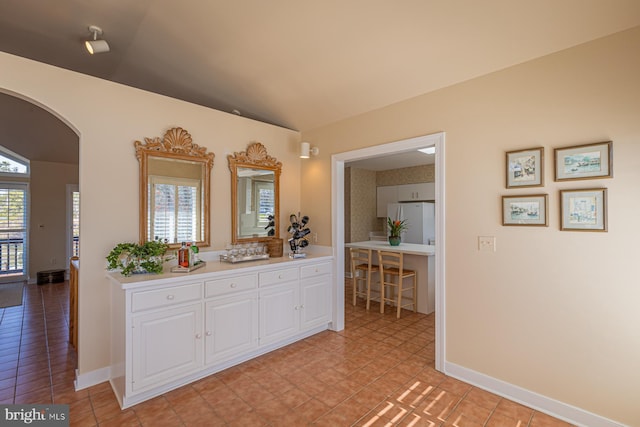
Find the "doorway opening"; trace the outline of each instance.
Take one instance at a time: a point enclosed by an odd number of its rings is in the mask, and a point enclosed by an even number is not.
[[[344,329],[344,312],[345,300],[344,296],[345,258],[345,250],[344,246],[345,238],[345,190],[344,185],[345,163],[414,150],[429,146],[434,146],[436,150],[435,157],[436,228],[435,265],[435,305],[436,337],[435,368],[443,372],[445,357],[445,278],[445,191],[445,136],[444,132],[417,137],[332,155],[332,236],[334,259],[334,270],[336,274],[336,281],[333,292],[333,305],[336,309],[333,318],[333,329],[338,330]]]

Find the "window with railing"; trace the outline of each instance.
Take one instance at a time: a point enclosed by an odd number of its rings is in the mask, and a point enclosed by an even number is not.
[[[71,214],[72,216],[71,220],[72,242],[71,254],[75,257],[79,257],[79,253],[80,215],[80,194],[76,191],[72,191],[72,210]]]
[[[26,211],[27,189],[25,184],[4,183],[0,185],[0,275],[19,274],[23,274],[24,271],[27,218]]]

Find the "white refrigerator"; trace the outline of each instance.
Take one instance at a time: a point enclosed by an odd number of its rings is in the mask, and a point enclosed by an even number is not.
[[[402,236],[402,242],[408,243],[425,244],[435,241],[435,204],[432,202],[418,202],[410,203],[391,203],[387,205],[387,216],[393,220],[404,220],[407,225],[407,229]]]

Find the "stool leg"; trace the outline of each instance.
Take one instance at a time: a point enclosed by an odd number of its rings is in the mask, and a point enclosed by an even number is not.
[[[366,310],[368,311],[370,307],[370,300],[371,280],[371,276],[368,271],[367,275],[366,288]]]
[[[385,292],[386,288],[385,283],[385,278],[381,275],[380,282],[380,313],[382,314],[384,313],[385,297],[386,293]]]
[[[413,276],[413,303],[414,313],[417,312],[417,272],[416,275]]]
[[[358,273],[356,269],[353,274],[352,288],[353,300],[352,302],[353,306],[356,306],[356,294],[358,282]]]
[[[402,293],[403,293],[402,289],[403,284],[403,280],[401,276],[398,276],[398,282],[399,282],[398,286],[397,301],[396,300],[397,308],[397,318],[400,318],[402,303]]]

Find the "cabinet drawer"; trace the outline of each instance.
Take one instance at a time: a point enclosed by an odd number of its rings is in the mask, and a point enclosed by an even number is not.
[[[300,271],[301,275],[301,278],[306,278],[311,277],[328,274],[331,272],[331,263],[321,263],[323,264],[310,265],[301,267]]]
[[[255,289],[257,288],[257,279],[256,275],[247,275],[245,276],[239,276],[222,279],[207,281],[205,283],[205,297],[211,297],[223,295],[231,293]]]
[[[289,269],[284,269],[267,272],[259,273],[259,284],[261,287],[263,286],[282,283],[298,279],[298,268],[291,268]]]
[[[134,312],[173,305],[201,299],[202,293],[202,288],[201,283],[196,283],[148,291],[144,291],[133,293],[132,298],[132,311]]]

